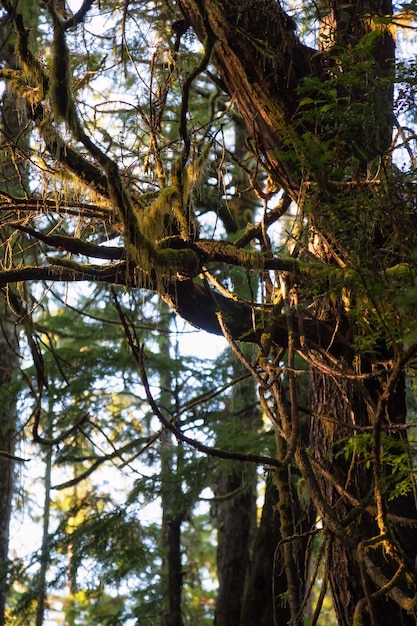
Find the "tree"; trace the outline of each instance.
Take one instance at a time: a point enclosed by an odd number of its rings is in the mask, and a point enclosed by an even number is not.
[[[106,289],[100,286],[83,297],[77,296],[77,307],[59,307],[60,291],[56,285],[48,298],[48,311],[44,299],[41,313],[37,312],[35,327],[43,346],[43,373],[48,386],[33,407],[31,382],[37,379],[35,366],[27,367],[22,375],[29,384],[19,397],[20,411],[28,432],[19,433],[25,445],[25,462],[30,460],[32,480],[26,479],[26,497],[15,498],[27,510],[23,527],[35,537],[32,551],[27,554],[13,543],[19,557],[11,560],[7,623],[16,626],[26,623],[52,621],[57,614],[69,624],[84,622],[102,624],[128,623],[132,620],[165,622],[178,617],[178,587],[184,589],[182,608],[187,623],[209,624],[213,593],[202,580],[205,568],[214,566],[214,549],[206,513],[196,511],[199,494],[206,484],[206,460],[180,445],[167,446],[168,434],[153,427],[152,416],[138,382],[137,366],[126,348],[115,308],[107,300]],[[165,310],[156,313],[151,296],[137,301],[120,290],[116,300],[125,320],[134,320],[133,331],[153,350],[147,361],[147,371],[154,389],[162,378],[157,403],[189,429],[213,393],[211,387],[216,385],[218,376],[211,377],[207,364],[205,380],[192,384],[192,392],[200,399],[191,398],[190,381],[195,370],[204,369],[197,362],[166,353]],[[40,485],[33,468],[33,460],[38,466],[42,456],[44,468],[38,471],[43,474],[44,506],[39,503]],[[21,507],[14,514],[15,524],[22,526]],[[40,518],[42,523],[37,543],[36,525]],[[159,521],[157,501],[161,499],[161,517]],[[199,410],[194,417],[192,408],[198,404]],[[168,463],[176,470],[166,472]]]
[[[12,295],[24,281],[99,281],[157,292],[179,316],[210,333],[222,333],[257,385],[260,405],[277,438],[273,454],[256,442],[245,451],[213,448],[183,434],[155,403],[146,373],[146,355],[122,319],[129,345],[137,361],[150,405],[165,427],[181,441],[209,454],[270,467],[274,479],[267,500],[277,492],[279,533],[264,532],[271,540],[273,592],[266,622],[301,624],[317,569],[308,568],[308,552],[313,536],[319,539],[325,586],[330,585],[338,624],[415,624],[417,535],[412,443],[407,438],[407,376],[413,377],[417,350],[415,319],[415,145],[412,112],[415,101],[415,64],[395,59],[394,34],[414,25],[415,2],[393,6],[390,0],[343,3],[338,0],[302,4],[302,17],[291,16],[287,6],[274,0],[129,2],[121,12],[111,1],[96,7],[88,0],[71,16],[51,0],[41,6],[50,47],[42,60],[36,55],[23,14],[3,0],[3,10],[16,31],[19,70],[3,69],[0,74],[27,102],[27,113],[39,139],[24,156],[36,164],[37,182],[23,199],[1,191],[3,208],[21,211],[13,226],[39,248],[38,263],[20,260],[0,273],[2,287]],[[248,197],[228,173],[229,163],[246,173],[262,210],[258,223],[238,230],[227,225],[238,216],[245,222]],[[228,141],[227,128],[236,116],[245,124],[247,155],[243,158]],[[98,93],[116,72],[124,87],[123,98],[99,102]],[[145,49],[157,30],[157,43],[145,65]],[[207,219],[213,212],[226,229],[210,228]],[[313,46],[311,32],[304,42],[301,31],[310,27],[319,34]],[[90,38],[97,23],[104,24],[98,43]],[[140,31],[150,14],[154,14],[154,30]],[[248,357],[241,343],[256,346],[256,357]],[[232,269],[240,274],[245,288],[229,278]],[[311,620],[317,624],[322,593]],[[196,56],[197,39],[203,44]],[[312,510],[321,522],[315,525]]]
[[[21,381],[18,374],[19,364],[19,340],[15,325],[16,313],[4,297],[3,289],[0,306],[0,343],[1,347],[0,382],[1,405],[0,422],[0,577],[0,625],[5,624],[5,604],[8,580],[6,575],[9,549],[9,533],[15,472],[15,464],[18,459],[15,453],[18,425],[16,400]],[[16,148],[25,149],[27,136],[22,132],[27,120],[24,112],[25,104],[23,103],[19,114],[20,95],[6,85],[2,94],[0,110],[0,189],[17,197],[22,197],[28,186],[28,164],[16,154]],[[5,14],[0,19],[1,30],[0,59],[10,70],[17,69],[13,43],[13,30]],[[1,238],[6,246],[8,241],[12,246],[17,244],[14,229],[9,229],[7,217],[0,227]],[[35,24],[36,11],[32,11],[32,24]],[[22,11],[27,7],[23,2]],[[30,314],[26,322],[30,324]],[[17,300],[17,309],[21,305]]]

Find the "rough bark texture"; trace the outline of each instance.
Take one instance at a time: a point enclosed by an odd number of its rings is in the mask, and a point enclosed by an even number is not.
[[[212,59],[220,75],[225,88],[231,97],[235,98],[253,142],[255,154],[262,158],[263,165],[272,175],[279,185],[283,186],[294,199],[298,199],[299,187],[289,166],[278,152],[283,149],[283,136],[287,129],[286,125],[297,106],[297,99],[294,89],[300,80],[311,72],[314,51],[299,42],[294,32],[294,22],[282,11],[277,3],[271,0],[262,3],[262,9],[254,2],[220,2],[200,3],[184,0],[179,3],[185,15],[202,41],[207,38],[209,45],[213,46]]]
[[[360,501],[362,497],[368,494],[371,487],[369,473],[364,470],[361,477],[356,470],[348,479],[349,463],[343,457],[334,458],[334,445],[340,440],[340,451],[342,452],[343,438],[350,437],[352,432],[320,417],[325,416],[351,425],[352,416],[362,424],[367,423],[366,408],[359,400],[357,390],[351,385],[343,384],[343,398],[340,393],[340,385],[330,383],[328,378],[312,372],[311,389],[311,405],[317,417],[312,420],[311,433],[312,452],[319,464],[325,464],[336,484],[329,482],[328,476],[319,481],[322,493],[326,500],[334,510],[339,520],[343,520],[348,514],[351,508],[350,503],[342,498],[335,485],[344,487]],[[330,586],[334,590],[333,597],[339,625],[351,624],[357,601],[363,595],[360,571],[357,561],[357,545],[361,535],[360,528],[361,516],[356,518],[346,527],[346,535],[343,539],[333,536],[330,557]],[[364,524],[369,523],[369,519],[365,519]],[[376,531],[372,527],[371,536]]]
[[[249,549],[251,537],[251,528],[253,520],[254,494],[254,484],[252,479],[245,487],[245,477],[240,464],[231,471],[222,476],[222,484],[218,485],[215,491],[217,497],[228,499],[217,507],[218,539],[217,559],[219,582],[219,592],[216,604],[215,626],[240,626],[241,622],[242,604],[244,596],[249,557]],[[229,495],[236,491],[240,492],[237,496]]]
[[[311,395],[311,404],[317,417],[313,418],[311,429],[311,446],[313,456],[324,471],[319,481],[322,493],[343,525],[343,533],[333,535],[329,560],[329,574],[334,603],[339,626],[351,626],[354,612],[359,610],[359,603],[364,600],[363,572],[367,571],[366,577],[371,574],[363,560],[361,549],[366,541],[379,536],[374,507],[368,512],[358,508],[352,517],[352,498],[357,502],[369,502],[375,487],[371,471],[365,461],[344,456],[343,447],[352,435],[352,426],[369,426],[368,409],[356,385],[345,381],[334,381],[317,373],[312,374]],[[412,569],[417,553],[417,533],[412,522],[416,517],[416,505],[412,493],[389,502],[386,514],[401,517],[405,520],[398,523],[395,533],[397,542],[408,565]],[[385,597],[379,602],[376,598],[372,603],[373,623],[383,625],[398,623],[411,626],[416,623],[415,615],[399,608],[398,604],[389,597]],[[400,378],[387,411],[385,424],[403,423],[406,414],[404,381]],[[375,566],[390,580],[399,564],[387,554],[380,540],[369,551],[369,555]],[[373,624],[369,613],[366,609],[363,613],[363,625]],[[378,588],[368,579],[369,593],[374,593]],[[404,588],[412,597],[414,589],[406,584]],[[413,525],[406,524],[407,517]],[[374,388],[371,393],[379,393]]]
[[[0,493],[0,626],[5,625],[5,610],[7,586],[6,572],[8,561],[9,531],[14,481],[14,459],[17,431],[16,397],[14,390],[19,364],[19,353],[18,336],[15,324],[16,316],[11,310],[7,301],[7,292],[3,289],[0,295]],[[0,106],[0,189],[19,196],[23,195],[22,183],[26,180],[27,167],[18,159],[12,159],[12,148],[18,143],[22,143],[21,133],[24,121],[18,114],[19,104],[13,90],[5,89]],[[15,67],[15,60],[10,40],[10,30],[4,20],[0,20],[0,55],[8,67]],[[0,227],[0,239],[3,244],[7,241],[11,233],[10,229]]]
[[[285,604],[281,606],[273,598],[273,592],[277,597],[286,591],[279,583],[280,578],[273,583],[274,579],[275,549],[280,539],[280,533],[276,508],[277,500],[277,490],[272,480],[268,480],[259,528],[253,547],[253,553],[251,561],[249,581],[242,610],[242,617],[240,626],[252,626],[256,624],[260,626],[269,626],[273,623],[275,606],[279,606],[282,623],[287,623],[290,616]]]
[[[384,549],[381,538],[372,552],[371,564],[364,563],[363,542],[379,536],[373,509],[369,514],[358,509],[352,514],[352,506],[373,497],[377,476],[367,471],[365,463],[357,460],[355,453],[346,460],[338,453],[338,442],[352,434],[349,425],[370,426],[369,395],[375,411],[388,384],[388,375],[372,388],[340,378],[335,379],[324,370],[313,368],[311,383],[311,410],[313,415],[310,444],[316,466],[317,481],[315,485],[318,505],[325,503],[324,516],[334,531],[329,568],[329,576],[339,625],[351,625],[354,614],[366,624],[393,624],[400,618],[404,624],[416,624],[414,615],[401,610],[396,602],[382,594],[372,596],[381,580],[390,581],[403,556],[383,556]],[[213,48],[212,59],[230,96],[234,98],[252,137],[255,154],[262,154],[266,168],[273,180],[295,199],[299,192],[299,172],[286,161],[284,132],[296,109],[295,88],[306,74],[325,77],[325,68],[315,59],[313,64],[311,50],[299,43],[290,22],[275,2],[263,2],[261,11],[258,3],[216,2],[198,3],[182,0],[181,7],[201,40],[208,39]],[[364,172],[370,160],[384,153],[391,141],[391,108],[392,86],[377,82],[379,78],[391,76],[394,45],[390,32],[383,30],[373,49],[375,90],[369,93],[366,83],[353,85],[348,94],[353,102],[371,101],[375,113],[368,126],[362,126],[364,119],[349,131],[355,139],[341,136],[340,171],[353,152],[358,164],[358,172]],[[379,2],[321,2],[331,29],[329,47],[336,50],[340,47],[349,54],[371,28],[368,16],[393,14],[390,0]],[[326,239],[328,226],[333,243],[331,217],[327,225],[325,210],[328,205],[329,181],[318,171],[318,186],[323,188],[323,197],[318,199],[313,207],[321,234]],[[383,422],[399,422],[405,419],[404,390],[399,377]],[[323,311],[317,310],[317,318],[333,329],[347,329],[336,310],[328,316],[328,303],[324,302]],[[411,496],[393,502],[410,518],[417,518],[416,507]],[[410,545],[397,543],[399,550],[415,559],[417,543],[414,537]],[[327,343],[316,325],[315,343],[323,346]],[[405,595],[414,596],[413,584],[401,586]],[[343,354],[334,343],[328,342],[338,359]],[[355,190],[351,199],[346,194],[346,207],[355,202]],[[352,367],[352,354],[344,353],[348,367]],[[349,63],[356,63],[353,53],[344,70],[349,71]]]

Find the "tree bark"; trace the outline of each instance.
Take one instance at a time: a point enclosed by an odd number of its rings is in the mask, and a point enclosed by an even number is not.
[[[182,605],[183,574],[181,533],[185,512],[183,501],[184,496],[181,490],[181,458],[180,447],[170,432],[164,431],[160,437],[161,481],[161,502],[162,512],[161,543],[163,551],[163,564],[161,570],[162,608],[161,626],[183,626]],[[160,372],[160,405],[171,411],[174,407],[176,402],[175,393],[175,381],[171,372],[167,369]],[[163,316],[161,322],[161,330],[165,328],[166,334],[161,335],[160,351],[169,362],[170,356],[169,327],[171,316],[166,306],[161,303]]]
[[[5,613],[7,589],[7,578],[6,574],[8,562],[9,532],[14,481],[15,463],[14,459],[17,431],[17,421],[16,402],[17,388],[16,384],[20,358],[18,336],[16,329],[16,316],[9,306],[7,288],[1,291],[0,312],[0,478],[0,626],[5,625]],[[0,120],[0,189],[21,197],[26,190],[22,187],[27,181],[27,165],[13,152],[17,145],[23,145],[26,140],[22,135],[24,120],[18,116],[19,105],[18,98],[12,89],[6,88],[1,99]],[[0,21],[0,45],[2,61],[9,67],[16,67],[16,61],[10,39],[11,33],[5,16]],[[10,229],[2,227],[0,231],[1,241],[6,243],[11,233]]]
[[[219,590],[217,598],[214,625],[219,626],[240,626],[242,610],[249,560],[249,552],[252,532],[254,499],[254,468],[249,468],[245,472],[239,464],[234,463],[232,472],[223,470],[222,482],[215,489],[215,497],[226,499],[217,505],[218,542],[217,557],[217,566],[219,581]],[[237,491],[238,495],[231,495]]]
[[[366,504],[374,501],[375,479],[366,459],[371,459],[371,443],[363,459],[344,455],[343,450],[354,433],[354,427],[369,426],[369,408],[358,385],[345,381],[336,381],[318,372],[313,372],[311,384],[311,404],[313,415],[310,438],[313,457],[317,462],[317,475],[322,494],[340,524],[339,532],[334,532],[329,559],[329,579],[339,626],[351,626],[354,614],[361,614],[364,625],[372,624],[385,625],[400,623],[408,626],[416,623],[414,612],[403,611],[389,595],[372,598],[371,607],[366,607],[363,582],[367,580],[369,598],[377,589],[372,572],[372,566],[384,574],[386,581],[391,580],[401,561],[412,571],[417,553],[417,534],[414,527],[417,511],[413,494],[397,497],[386,506],[386,514],[391,520],[388,540],[394,540],[390,535],[396,520],[395,540],[401,555],[393,556],[386,552],[377,523],[374,505],[367,511]],[[401,376],[391,397],[384,420],[385,425],[403,423],[406,415],[404,380]],[[398,581],[402,589],[411,598],[414,594],[414,588]],[[369,389],[369,398],[376,400],[382,390]],[[364,560],[363,549],[365,545],[374,546],[368,548],[371,563]],[[398,439],[398,453],[404,450],[400,437],[393,437]],[[384,477],[389,480],[389,470]]]
[[[2,355],[0,363],[0,399],[1,403],[0,422],[0,626],[5,626],[5,612],[7,588],[7,578],[6,574],[8,561],[9,531],[14,481],[14,458],[16,439],[16,399],[12,389],[15,382],[18,365],[17,339],[13,323],[10,319],[10,309],[2,303],[1,305],[3,310],[0,319],[1,328],[0,335],[0,354]]]
[[[275,606],[279,606],[282,623],[287,623],[290,615],[286,604],[280,605],[278,601],[279,596],[287,591],[279,583],[282,578],[274,576],[275,556],[275,550],[281,537],[280,532],[276,507],[278,498],[277,489],[270,476],[266,484],[265,496],[260,523],[254,543],[253,548],[248,586],[242,611],[242,616],[240,626],[269,626],[274,623]],[[272,598],[275,593],[276,599]]]
[[[216,626],[240,626],[244,616],[242,612],[246,589],[250,555],[256,519],[256,488],[257,480],[255,465],[242,466],[240,462],[232,461],[220,464],[216,467],[213,490],[217,499],[216,508],[216,521],[218,530],[217,549],[217,567],[219,586],[214,622]],[[229,407],[225,410],[239,431],[256,436],[256,431],[259,426],[259,412],[256,406],[253,382],[250,378],[234,387]],[[242,371],[242,364],[236,364],[234,370],[236,376]],[[217,440],[218,447],[228,447],[231,443],[223,445],[221,435]],[[230,441],[230,434],[226,435]]]
[[[383,157],[391,142],[392,116],[392,75],[395,44],[388,29],[381,28],[379,36],[366,42],[374,16],[392,16],[391,0],[344,3],[339,0],[321,2],[321,9],[327,12],[328,48],[333,54],[314,55],[309,48],[300,44],[285,14],[275,2],[263,2],[261,11],[258,3],[216,2],[195,3],[188,0],[181,0],[180,4],[187,18],[201,39],[212,46],[212,59],[229,94],[233,97],[253,139],[254,153],[261,154],[270,177],[295,200],[299,197],[301,173],[287,161],[283,132],[293,118],[297,104],[296,88],[307,75],[323,80],[332,77],[333,56],[338,57],[339,68],[348,74],[357,62],[363,61],[364,48],[355,49],[360,43],[366,47],[371,81],[358,81],[338,95],[362,106],[365,101],[369,108],[353,119],[342,133],[326,119],[326,137],[337,136],[339,144],[338,162],[331,162],[328,172],[316,171],[318,195],[311,205],[309,219],[318,232],[312,251],[316,259],[321,257],[320,244],[329,249],[328,237],[336,254],[349,258],[348,233],[334,231],[334,219],[331,207],[339,176],[343,185],[345,164],[352,156],[357,166],[357,176],[364,176],[371,160]],[[312,415],[310,439],[314,477],[310,474],[316,504],[333,536],[329,564],[329,576],[338,622],[342,626],[350,626],[354,618],[373,625],[397,623],[399,618],[406,624],[415,624],[413,604],[414,588],[403,579],[393,579],[395,571],[402,566],[412,574],[417,546],[415,537],[408,546],[401,539],[401,525],[395,530],[400,534],[394,538],[390,525],[383,522],[400,509],[412,524],[417,515],[416,506],[412,496],[398,497],[388,505],[381,491],[381,471],[387,481],[390,475],[380,467],[380,429],[392,423],[403,423],[406,415],[402,374],[392,386],[389,371],[393,361],[377,381],[367,383],[334,376],[317,362],[312,366],[310,407]],[[344,335],[355,331],[337,307],[325,300],[316,309],[316,327],[304,326],[307,348],[310,339],[330,352],[354,371],[354,354],[346,344],[326,340],[319,330],[320,324]],[[344,446],[355,431],[355,427],[371,428],[370,471],[365,460],[359,460],[355,451],[344,456]],[[347,222],[350,226],[349,211],[356,201],[356,188],[343,188]],[[397,591],[377,593],[383,582],[391,584]],[[373,363],[362,362],[362,371],[372,372]],[[307,475],[308,461],[301,454],[300,463]],[[382,258],[376,243],[374,259]],[[388,545],[395,546],[388,555],[383,552]],[[276,339],[281,346],[286,344],[281,337]],[[260,40],[265,47],[262,52],[258,44]],[[304,132],[301,124],[296,132]],[[316,131],[320,140],[320,124]],[[278,329],[285,335],[285,327]]]
[[[236,102],[253,142],[253,153],[262,156],[262,164],[278,184],[285,188],[295,201],[299,196],[299,186],[291,166],[281,156],[277,157],[278,150],[283,149],[286,124],[294,113],[298,104],[295,89],[302,78],[310,74],[316,62],[314,56],[315,51],[300,43],[294,32],[294,22],[274,0],[263,1],[260,8],[257,2],[219,1],[196,3],[191,0],[180,0],[179,5],[201,41],[212,47],[212,60],[218,71],[225,89]]]

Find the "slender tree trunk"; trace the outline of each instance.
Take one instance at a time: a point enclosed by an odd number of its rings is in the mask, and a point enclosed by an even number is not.
[[[164,609],[161,620],[161,626],[183,626],[182,605],[183,572],[181,548],[181,532],[184,515],[183,495],[181,489],[180,465],[181,463],[180,444],[175,440],[170,432],[166,431],[161,434],[160,448],[161,468],[161,489],[162,519],[161,542],[164,552],[164,557],[161,575],[161,583]],[[172,373],[168,369],[160,375],[160,406],[169,411],[173,410],[175,406],[175,384]],[[161,351],[168,361],[170,357],[170,345],[167,332],[161,340]],[[167,307],[161,302],[161,311],[165,316],[165,320],[160,322],[166,332],[169,327],[170,314]]]
[[[40,570],[38,576],[36,617],[35,626],[42,626],[44,622],[45,612],[47,601],[47,575],[49,564],[49,532],[51,499],[51,478],[53,450],[52,446],[46,447],[44,482],[44,496],[43,519],[42,541],[40,555]],[[46,435],[48,438],[52,438],[52,428],[53,420],[49,419],[47,424]]]
[[[67,547],[67,559],[68,563],[67,568],[66,598],[64,604],[64,611],[65,617],[64,626],[76,626],[76,594],[78,590],[78,568],[80,560],[78,541],[74,537]],[[79,489],[79,485],[75,484],[73,488],[71,499],[75,510],[77,510],[77,502],[82,499],[83,495]],[[76,477],[79,469],[75,463],[73,470],[74,477]]]
[[[175,458],[177,443],[173,441],[172,435],[165,431],[161,437],[160,451],[161,455],[161,485],[162,519],[161,542],[164,553],[164,562],[161,574],[162,591],[166,608],[163,612],[161,626],[183,626],[182,611],[182,599],[183,573],[181,553],[181,529],[183,518],[181,511],[181,505],[182,495],[180,491],[180,480],[176,475]]]
[[[0,626],[5,625],[5,613],[7,586],[5,573],[7,569],[9,536],[14,479],[14,459],[17,425],[16,401],[17,387],[16,383],[19,364],[19,345],[15,322],[16,318],[9,307],[7,293],[2,289],[0,304],[0,504]],[[0,111],[0,190],[22,197],[27,179],[27,168],[14,150],[25,141],[21,134],[24,122],[24,107],[20,107],[16,95],[6,87],[2,97]],[[16,67],[15,57],[7,21],[5,17],[0,22],[0,46],[2,61],[10,68]],[[0,227],[0,238],[3,243],[7,242],[11,232]]]
[[[218,502],[216,506],[218,533],[217,566],[219,585],[215,616],[215,626],[240,626],[245,618],[243,607],[248,586],[248,581],[250,558],[256,527],[256,492],[257,482],[256,469],[253,465],[244,466],[240,463],[226,463],[219,466],[217,476],[217,482],[214,489]],[[251,431],[255,436],[261,423],[253,379],[248,379],[233,389],[230,405],[226,410],[238,431],[243,431],[248,435]],[[229,235],[233,235],[252,221],[259,200],[251,189],[249,180],[243,172],[239,172],[240,179],[236,178],[235,183],[237,190],[246,190],[242,194],[228,202],[220,216]],[[247,163],[247,129],[241,120],[235,120],[234,127],[235,143],[234,154],[239,161]],[[251,293],[247,276],[243,276],[236,272],[231,277],[237,290],[243,297],[251,298]],[[246,370],[241,363],[234,361],[233,369],[235,378]],[[222,448],[223,444],[220,437],[218,444]]]
[[[0,317],[0,407],[0,538],[0,626],[5,624],[5,612],[7,588],[7,578],[5,574],[7,570],[9,535],[14,478],[14,465],[13,456],[15,452],[16,432],[16,398],[13,393],[13,382],[15,381],[18,364],[17,339],[13,322],[10,318],[10,313],[5,304],[1,302],[2,313]]]
[[[240,464],[233,463],[226,472],[223,468],[220,474],[220,480],[215,489],[215,494],[218,499],[217,506],[218,541],[217,558],[217,567],[219,582],[219,590],[216,604],[215,621],[216,626],[240,626],[242,617],[242,608],[247,582],[251,542],[253,530],[256,478],[254,468],[245,468]],[[240,423],[242,428],[253,428],[253,412],[246,411],[246,418],[241,416]]]
[[[280,599],[287,590],[286,581],[281,575],[282,569],[276,561],[276,555],[275,550],[281,538],[277,508],[278,494],[275,482],[270,477],[267,482],[261,519],[253,547],[253,555],[251,560],[249,581],[242,612],[240,626],[271,626],[274,622],[274,616],[279,606],[280,623],[286,624],[291,616],[285,603],[280,603]]]

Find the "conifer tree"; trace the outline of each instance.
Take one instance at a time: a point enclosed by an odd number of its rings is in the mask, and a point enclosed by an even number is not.
[[[415,61],[400,57],[404,31],[414,34],[416,3],[393,3],[389,0],[302,2],[297,12],[290,3],[273,0],[183,0],[156,3],[127,2],[122,10],[111,2],[98,5],[86,0],[73,15],[51,0],[40,7],[47,43],[44,58],[38,54],[24,12],[3,0],[4,20],[15,31],[18,69],[1,68],[0,77],[24,100],[29,123],[39,139],[23,155],[31,165],[32,187],[23,195],[1,192],[2,208],[14,211],[13,225],[32,244],[9,263],[6,249],[0,281],[13,295],[27,281],[112,283],[132,293],[140,290],[160,296],[179,317],[209,333],[223,335],[241,365],[254,382],[266,429],[251,433],[250,444],[218,447],[208,431],[185,433],[158,403],[149,377],[152,348],[141,345],[121,309],[120,324],[140,375],[146,400],[164,428],[186,446],[228,462],[253,463],[269,472],[266,502],[275,515],[264,509],[254,550],[269,550],[270,591],[264,623],[302,624],[309,611],[312,624],[319,623],[326,588],[330,587],[338,625],[415,624],[417,535],[412,442],[408,436],[416,361],[415,286],[417,225],[415,212]],[[248,573],[241,613],[233,623],[247,624],[257,597]],[[230,131],[237,118],[245,133],[246,156]],[[311,616],[308,603],[320,571],[323,586]],[[246,190],[232,173],[237,169],[246,175]],[[266,571],[253,554],[252,564],[263,577]],[[260,201],[254,221],[251,196]],[[102,28],[98,39],[91,37],[98,23]]]

